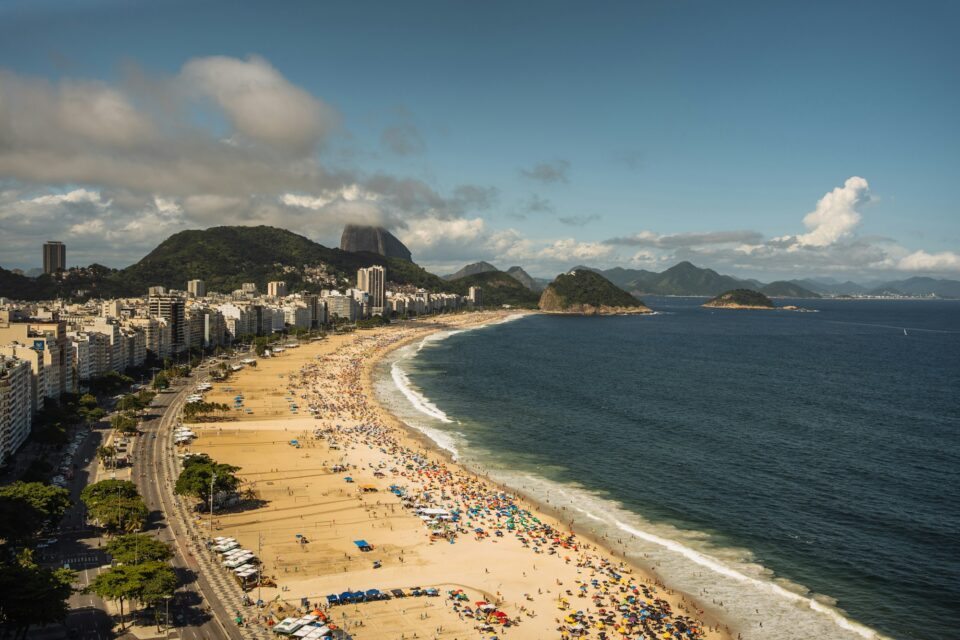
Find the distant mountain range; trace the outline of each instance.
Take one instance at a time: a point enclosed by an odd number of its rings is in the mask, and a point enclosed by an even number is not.
[[[386,267],[388,282],[440,292],[466,293],[469,286],[482,286],[487,304],[531,305],[550,280],[531,277],[521,266],[512,266],[505,272],[486,262],[473,263],[442,279],[410,261],[408,249],[387,231],[374,227],[348,227],[342,239],[343,246],[374,251],[329,248],[287,230],[265,226],[228,226],[178,232],[165,240],[140,261],[121,270],[98,265],[71,269],[57,276],[42,274],[34,278],[0,268],[0,296],[24,300],[60,298],[118,297],[143,295],[151,285],[183,290],[190,279],[203,279],[210,291],[230,292],[251,281],[264,291],[268,281],[284,280],[292,291],[317,291],[321,288],[354,286],[357,268],[378,265]],[[824,279],[801,279],[767,283],[725,275],[684,261],[662,272],[617,267],[605,270],[582,266],[574,268],[596,272],[631,295],[667,295],[714,296],[733,289],[750,288],[771,297],[814,298],[823,295],[891,295],[960,298],[960,281],[919,277],[895,281],[862,284]]]
[[[780,281],[764,284],[754,280],[746,280],[720,274],[711,269],[697,267],[690,262],[684,261],[660,273],[650,271],[619,268],[600,270],[587,267],[577,267],[596,271],[618,286],[636,295],[716,296],[727,291],[746,288],[758,290],[766,295],[777,297],[816,298],[820,295],[795,283]]]
[[[758,291],[770,297],[803,298],[815,298],[823,296],[863,295],[870,296],[897,295],[917,297],[934,296],[946,298],[960,298],[960,281],[922,277],[912,277],[908,279],[878,283],[859,284],[851,281],[843,282],[802,279],[765,283],[752,279],[742,279],[718,273],[711,269],[701,268],[684,261],[660,273],[644,270],[617,268],[602,270],[589,267],[578,267],[597,271],[620,287],[636,295],[670,295],[715,296],[732,289],[747,288]]]
[[[917,276],[902,280],[865,284],[860,284],[850,281],[839,283],[826,282],[815,280],[796,280],[790,281],[825,295],[866,295],[875,296],[879,295],[928,296],[934,296],[948,298],[960,298],[960,281]]]
[[[487,262],[481,261],[466,265],[455,273],[443,276],[443,279],[453,282],[471,276],[483,273],[496,272],[501,272],[498,268]],[[533,278],[521,266],[513,266],[503,272],[515,279],[528,289],[537,292],[541,291],[550,280]]]

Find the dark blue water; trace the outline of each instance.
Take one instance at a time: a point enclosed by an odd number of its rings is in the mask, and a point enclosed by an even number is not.
[[[808,301],[819,313],[704,310],[697,299],[651,299],[646,301],[663,316],[597,318],[537,316],[454,336],[426,347],[405,367],[414,385],[457,423],[453,426],[477,455],[564,483],[576,483],[652,522],[707,534],[708,549],[740,548],[775,575],[834,599],[845,616],[896,638],[957,638],[960,609],[960,302],[876,301]],[[750,602],[737,604],[753,613]],[[838,625],[836,637],[847,637]]]

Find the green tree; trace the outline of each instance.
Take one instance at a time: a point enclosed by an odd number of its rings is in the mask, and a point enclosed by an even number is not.
[[[107,479],[87,486],[81,493],[81,499],[87,508],[89,515],[105,528],[112,531],[136,532],[142,529],[148,515],[148,511],[142,497],[138,494],[134,483],[124,480]]]
[[[17,482],[0,488],[0,537],[9,544],[16,545],[28,542],[41,528],[45,520],[58,520],[70,505],[69,492],[65,489],[37,482]]]
[[[170,547],[165,543],[152,536],[141,534],[124,534],[111,539],[106,546],[106,550],[117,562],[125,564],[141,564],[147,562],[168,560],[172,555]]]
[[[168,388],[170,384],[169,378],[163,372],[159,372],[153,380],[152,387],[157,390],[162,390]]]
[[[96,454],[97,458],[106,466],[108,466],[108,462],[115,465],[116,453],[115,447],[107,445],[98,447]]]
[[[69,493],[66,489],[41,483],[15,482],[9,485],[0,488],[0,496],[22,499],[27,502],[34,508],[41,512],[45,518],[59,519],[71,504]]]
[[[83,407],[90,409],[97,407],[98,403],[96,398],[93,394],[86,393],[79,398],[79,404]]]
[[[211,482],[213,481],[213,493],[234,492],[241,482],[234,473],[241,468],[235,466],[213,462],[200,461],[186,465],[180,474],[175,485],[175,493],[194,497],[205,503],[210,500]]]
[[[140,587],[139,573],[136,566],[119,565],[97,575],[87,588],[91,592],[105,599],[117,601],[119,605],[121,629],[125,629],[124,614],[124,602],[136,597]]]
[[[124,625],[124,602],[134,600],[144,605],[153,605],[158,619],[158,603],[168,597],[172,597],[177,586],[176,574],[172,567],[161,561],[150,561],[135,565],[118,565],[97,576],[89,586],[89,590],[103,598],[117,601],[120,608],[122,629]]]
[[[172,567],[160,561],[152,561],[137,566],[140,584],[136,598],[143,606],[152,606],[158,630],[160,630],[160,603],[174,595],[178,583],[176,574]]]
[[[16,556],[3,559],[0,563],[0,624],[13,632],[13,638],[26,637],[30,627],[34,625],[43,626],[64,621],[69,609],[68,600],[73,592],[74,572],[64,569],[52,569],[39,566],[34,562],[30,550],[25,550]]]
[[[137,433],[137,419],[133,416],[127,413],[118,413],[111,418],[111,426],[116,430],[122,433]]]
[[[145,407],[138,396],[134,394],[126,394],[117,402],[116,407],[119,411],[137,411]]]

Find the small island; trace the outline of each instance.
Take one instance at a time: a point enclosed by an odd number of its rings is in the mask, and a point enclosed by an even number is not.
[[[648,314],[653,313],[644,303],[625,291],[619,288],[600,274],[586,269],[577,269],[558,276],[543,292],[539,301],[539,309],[545,312],[558,314],[593,315]]]
[[[722,293],[701,306],[708,308],[739,309],[776,309],[769,297],[759,292],[748,289],[735,289]]]

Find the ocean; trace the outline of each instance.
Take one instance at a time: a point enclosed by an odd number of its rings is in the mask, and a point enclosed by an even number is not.
[[[475,330],[439,334],[399,350],[379,365],[375,386],[379,400],[414,428],[420,429],[464,463],[560,511],[577,529],[599,536],[640,565],[654,570],[671,586],[692,594],[748,638],[960,638],[960,301],[795,301],[819,313],[711,310],[701,308],[702,299],[646,298],[657,315],[592,318],[534,315]]]

